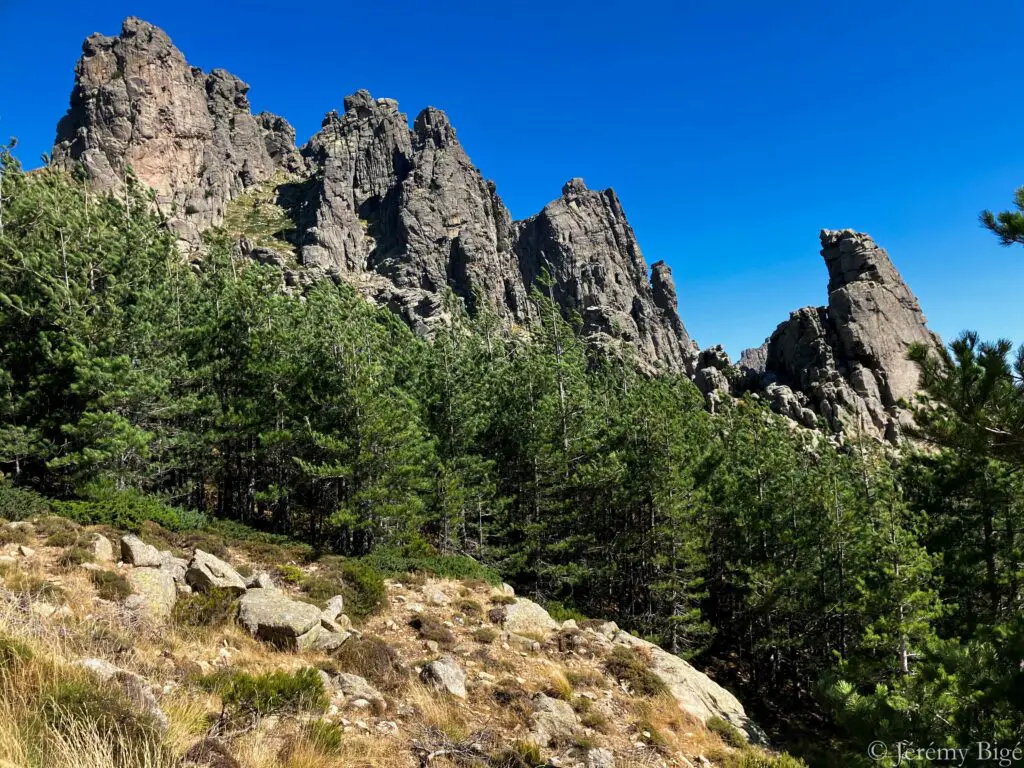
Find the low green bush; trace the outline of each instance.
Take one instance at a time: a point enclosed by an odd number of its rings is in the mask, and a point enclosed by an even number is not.
[[[424,640],[433,641],[446,648],[451,647],[455,642],[455,635],[439,620],[430,616],[423,615],[415,617],[409,622],[411,627],[417,630],[420,637]]]
[[[106,484],[93,484],[83,489],[81,500],[53,502],[52,506],[56,512],[78,523],[108,525],[117,529],[138,532],[146,521],[151,521],[170,531],[198,530],[208,522],[206,516],[198,512],[172,506],[155,497],[136,490],[117,490]]]
[[[46,539],[54,537],[56,542],[62,541],[66,543],[46,544],[50,546],[66,546],[75,543],[74,535],[76,538],[81,527],[78,523],[64,516],[50,514],[33,520],[37,535]]]
[[[64,569],[69,569],[77,567],[83,564],[94,560],[94,555],[88,548],[76,545],[68,549],[60,555],[57,561],[58,566]]]
[[[311,720],[304,725],[301,732],[304,738],[311,743],[321,752],[329,754],[340,752],[345,733],[340,725],[322,720]]]
[[[84,727],[97,733],[108,747],[116,768],[135,768],[139,765],[164,765],[170,763],[170,756],[163,745],[158,724],[150,717],[144,714],[115,687],[98,685],[88,674],[53,681],[40,691],[40,716],[47,727],[56,732],[71,732]]]
[[[5,485],[0,485],[0,518],[13,521],[18,521],[50,514],[51,508],[49,499],[35,491],[30,489]]]
[[[587,621],[587,617],[577,609],[571,606],[558,601],[550,601],[545,604],[545,608],[553,619],[559,623],[569,620],[575,620],[577,623]]]
[[[483,581],[491,585],[501,584],[502,579],[498,572],[481,564],[473,558],[462,555],[410,555],[397,551],[384,549],[360,559],[378,572],[388,577],[399,577],[411,573],[424,573],[441,578],[453,580],[474,580]]]
[[[225,670],[200,678],[198,682],[200,687],[220,695],[226,712],[236,717],[240,715],[265,716],[276,714],[296,714],[304,712],[317,712],[325,710],[328,704],[328,698],[318,671],[314,668],[307,667],[292,673],[280,670],[260,675],[254,675],[234,670]]]
[[[485,644],[492,644],[500,635],[499,631],[492,627],[481,627],[474,632],[473,636],[476,641]]]
[[[607,672],[620,681],[627,683],[636,695],[643,696],[653,696],[665,692],[667,688],[662,680],[650,670],[649,666],[633,649],[622,646],[616,646],[606,661],[605,666]]]
[[[523,741],[519,741],[502,751],[493,755],[488,758],[488,765],[494,768],[542,768],[549,764],[542,756],[540,748],[535,744]]]
[[[713,716],[706,721],[705,725],[707,729],[720,737],[725,744],[735,748],[741,748],[747,746],[747,741],[737,728],[720,716]]]
[[[196,592],[179,597],[175,604],[172,615],[175,625],[188,627],[221,626],[234,620],[237,615],[238,607],[236,595],[230,590],[214,588],[204,592]]]
[[[340,594],[344,597],[345,613],[354,621],[359,622],[384,609],[387,605],[387,591],[382,574],[362,561],[331,557],[320,559],[320,573],[302,579],[299,586],[303,593],[313,600],[319,602]]]
[[[351,638],[334,654],[334,662],[330,667],[330,671],[339,671],[357,674],[366,678],[380,688],[389,691],[395,691],[403,686],[408,677],[408,672],[394,648],[379,638],[365,635]]]
[[[124,600],[133,593],[132,584],[122,575],[113,571],[103,570],[89,571],[89,577],[97,592],[98,597],[105,600],[117,602]]]
[[[75,530],[65,528],[48,535],[44,542],[45,546],[54,547],[68,547],[76,545],[79,541],[79,533]]]
[[[23,544],[27,545],[31,540],[31,536],[28,531],[20,527],[9,527],[5,525],[0,526],[0,545],[13,544]]]

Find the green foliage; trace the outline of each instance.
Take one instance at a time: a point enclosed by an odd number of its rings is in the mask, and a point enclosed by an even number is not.
[[[97,733],[110,750],[115,768],[134,768],[140,760],[147,764],[162,764],[170,758],[163,746],[158,724],[130,701],[115,686],[101,686],[86,674],[50,682],[39,692],[40,716],[47,727],[57,732],[72,732],[77,728],[87,728]]]
[[[311,720],[304,724],[301,731],[304,738],[311,742],[321,753],[332,754],[340,751],[344,738],[344,731],[340,725],[322,720]]]
[[[604,663],[607,672],[621,682],[629,685],[634,694],[640,696],[653,696],[666,692],[667,688],[660,678],[651,671],[647,662],[634,650],[625,646],[616,645]]]
[[[49,534],[44,541],[45,545],[51,547],[68,547],[77,544],[79,539],[79,533],[74,530],[69,530],[65,529]]]
[[[205,522],[205,517],[198,513],[169,506],[158,499],[135,490],[115,490],[105,485],[92,485],[83,489],[84,499],[64,502],[54,502],[54,508],[62,515],[80,524],[87,525],[106,525],[121,530],[139,532],[148,521],[171,531],[182,531],[200,528]]]
[[[4,633],[0,633],[0,669],[4,670],[8,670],[32,659],[33,655],[31,648],[19,639],[10,636]]]
[[[587,617],[582,612],[559,601],[549,601],[545,606],[545,608],[554,620],[560,623],[569,620],[573,620],[579,622],[586,621]]]
[[[400,688],[408,678],[408,672],[402,663],[396,651],[386,642],[374,636],[351,637],[334,655],[337,670],[355,674],[365,677],[377,686],[386,691],[394,691]]]
[[[245,716],[266,716],[274,714],[296,714],[306,712],[319,712],[327,709],[328,699],[317,669],[307,667],[292,673],[280,670],[258,675],[227,669],[202,678],[197,682],[202,688],[220,694],[225,709],[232,717]]]
[[[549,763],[542,756],[538,746],[529,742],[519,741],[508,748],[488,758],[488,765],[494,768],[541,768]]]
[[[117,572],[105,570],[93,570],[88,572],[90,580],[95,588],[100,599],[119,602],[125,599],[133,593],[132,585],[124,576]]]
[[[216,627],[224,625],[236,619],[238,607],[236,595],[230,590],[214,588],[205,591],[179,596],[174,607],[172,617],[175,624],[186,627]]]
[[[988,210],[983,211],[979,217],[982,225],[997,235],[1002,245],[1007,246],[1024,243],[1024,187],[1016,189],[1014,197],[1014,205],[1017,210],[1003,211],[996,214]]]
[[[58,566],[64,569],[71,569],[80,566],[85,563],[94,561],[94,557],[91,551],[85,547],[76,545],[68,549],[59,556],[57,562]]]
[[[363,558],[364,562],[385,576],[400,577],[410,573],[425,574],[441,579],[460,580],[477,580],[494,586],[502,581],[500,574],[493,569],[483,565],[473,558],[465,555],[406,555],[394,550],[384,550],[375,552]]]
[[[500,632],[496,629],[492,627],[480,627],[474,631],[473,638],[478,642],[485,644],[493,644],[500,636]]]
[[[0,519],[18,521],[47,515],[51,512],[50,502],[46,497],[35,491],[27,488],[12,487],[0,483]]]
[[[705,727],[710,731],[718,735],[726,745],[736,748],[742,748],[746,746],[747,740],[736,727],[720,716],[714,716],[705,721]]]
[[[338,594],[343,595],[346,614],[354,621],[362,621],[387,607],[387,592],[382,575],[369,565],[356,560],[346,560],[328,559],[321,564],[321,572],[314,576],[304,577],[300,584],[302,591],[315,601],[324,601]]]

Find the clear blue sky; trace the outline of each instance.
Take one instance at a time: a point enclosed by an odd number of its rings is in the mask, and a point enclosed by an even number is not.
[[[31,165],[51,146],[56,122],[66,109],[81,41],[92,31],[117,34],[123,16],[136,15],[163,27],[195,66],[225,68],[249,82],[254,110],[271,110],[291,120],[303,142],[345,95],[359,88],[397,99],[410,117],[428,104],[447,110],[470,156],[497,187],[515,217],[527,217],[558,195],[564,180],[581,175],[592,188],[614,186],[623,202],[649,264],[663,258],[674,268],[684,322],[701,345],[724,343],[731,354],[762,341],[793,308],[825,302],[826,273],[817,248],[820,227],[866,230],[887,249],[921,301],[933,328],[947,339],[965,328],[1024,342],[1024,248],[1004,249],[976,223],[980,209],[1006,207],[1016,186],[1024,185],[1023,2],[766,2],[762,0],[653,2],[437,2],[238,3],[92,2],[52,6],[0,0],[0,136],[17,135],[21,160]]]

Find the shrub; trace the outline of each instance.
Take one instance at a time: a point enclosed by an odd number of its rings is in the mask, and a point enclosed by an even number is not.
[[[434,641],[444,647],[449,647],[455,643],[455,637],[451,631],[440,621],[434,617],[426,616],[416,616],[410,622],[410,626],[416,629],[422,639],[430,641]]]
[[[473,558],[463,555],[437,555],[407,554],[394,550],[380,550],[362,558],[362,562],[388,577],[400,577],[410,573],[431,575],[440,578],[452,580],[477,580],[493,585],[501,584],[501,577],[498,572],[481,564]]]
[[[336,753],[340,751],[344,737],[344,733],[340,725],[322,720],[311,720],[304,725],[301,732],[304,738],[313,744],[320,751],[326,753]]]
[[[316,669],[308,667],[293,673],[278,670],[265,674],[255,675],[233,670],[225,670],[198,679],[200,687],[218,693],[221,697],[225,710],[236,716],[242,715],[265,716],[273,714],[293,714],[326,710],[328,700],[320,675]]]
[[[610,724],[607,716],[595,708],[591,707],[585,712],[581,713],[581,722],[584,726],[600,732],[607,732]]]
[[[133,590],[128,580],[121,574],[106,570],[95,570],[89,572],[89,577],[97,592],[98,597],[102,599],[117,602],[125,599],[132,594]]]
[[[467,598],[459,600],[456,604],[456,608],[464,615],[471,618],[482,618],[484,612],[482,607],[478,601]]]
[[[489,765],[495,768],[541,768],[549,763],[542,758],[539,746],[528,742],[519,741],[512,746],[497,754],[491,756],[488,760]]]
[[[476,641],[485,644],[491,644],[500,636],[500,632],[492,627],[481,627],[474,632],[473,636]]]
[[[667,688],[662,680],[650,670],[646,662],[632,649],[624,646],[616,646],[605,663],[606,670],[619,681],[627,683],[636,695],[643,696],[653,696],[665,692]]]
[[[500,606],[510,605],[516,603],[516,597],[509,595],[496,593],[492,595],[490,599],[492,604]]]
[[[296,566],[289,564],[282,564],[275,566],[276,574],[279,580],[288,584],[297,585],[303,582],[306,577],[304,572]]]
[[[389,644],[379,638],[371,636],[364,636],[360,638],[352,637],[336,652],[334,657],[339,671],[357,674],[366,678],[382,689],[394,691],[401,687],[407,679],[408,674],[397,653]]]
[[[0,545],[13,544],[28,544],[31,539],[30,533],[26,530],[20,527],[9,527],[5,525],[0,527]]]
[[[737,728],[720,716],[713,716],[706,721],[705,725],[707,729],[720,737],[726,745],[736,748],[742,748],[747,745],[747,741]]]
[[[109,745],[114,765],[120,768],[136,768],[142,756],[141,764],[165,764],[169,757],[161,743],[159,728],[152,718],[139,711],[116,687],[101,686],[84,674],[52,682],[41,691],[41,717],[47,727],[59,733],[73,732],[84,727],[93,730]]]
[[[48,515],[51,509],[49,499],[30,489],[0,485],[0,518],[11,520],[21,520]]]
[[[235,595],[232,591],[214,587],[206,592],[195,592],[179,597],[175,604],[172,616],[175,624],[188,627],[221,626],[235,620],[238,608]]]
[[[32,659],[33,655],[30,647],[21,641],[4,633],[0,633],[0,669],[8,670],[23,663]]]
[[[578,622],[586,621],[587,617],[578,610],[559,601],[549,601],[544,607],[552,618],[559,623],[569,620],[574,620]]]
[[[575,687],[603,687],[605,679],[599,671],[588,669],[582,670],[573,670],[565,672],[567,678]]]
[[[322,573],[305,579],[301,583],[301,590],[313,600],[322,601],[339,594],[344,597],[345,611],[348,616],[355,621],[361,621],[385,608],[387,604],[387,592],[382,575],[371,567],[360,561],[330,558],[324,560]]]
[[[60,567],[66,569],[73,568],[94,560],[93,553],[85,547],[75,545],[60,555],[57,562]]]
[[[49,534],[46,538],[44,544],[50,547],[68,547],[76,545],[79,540],[79,534],[77,531],[65,528],[65,529]]]
[[[658,749],[663,749],[668,746],[669,741],[650,721],[642,720],[635,724],[639,735],[647,744]]]
[[[124,530],[138,532],[145,521],[153,521],[169,531],[195,530],[203,527],[208,519],[201,513],[171,506],[157,498],[135,490],[117,490],[107,484],[96,483],[88,486],[83,490],[83,498],[79,500],[53,503],[54,510],[76,522],[83,524],[101,524]]]

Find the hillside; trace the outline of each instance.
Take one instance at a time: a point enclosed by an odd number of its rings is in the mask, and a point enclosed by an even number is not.
[[[305,564],[292,547],[207,535],[174,534],[151,522],[142,526],[143,538],[106,527],[83,527],[65,518],[50,515],[2,524],[0,608],[4,703],[0,713],[0,758],[5,766],[110,766],[313,767],[498,766],[795,766],[745,744],[746,734],[761,735],[732,696],[683,661],[600,620],[555,622],[539,605],[480,579],[444,580],[419,572],[384,580],[367,567],[329,557]],[[220,557],[188,545],[190,538],[218,551]]]

